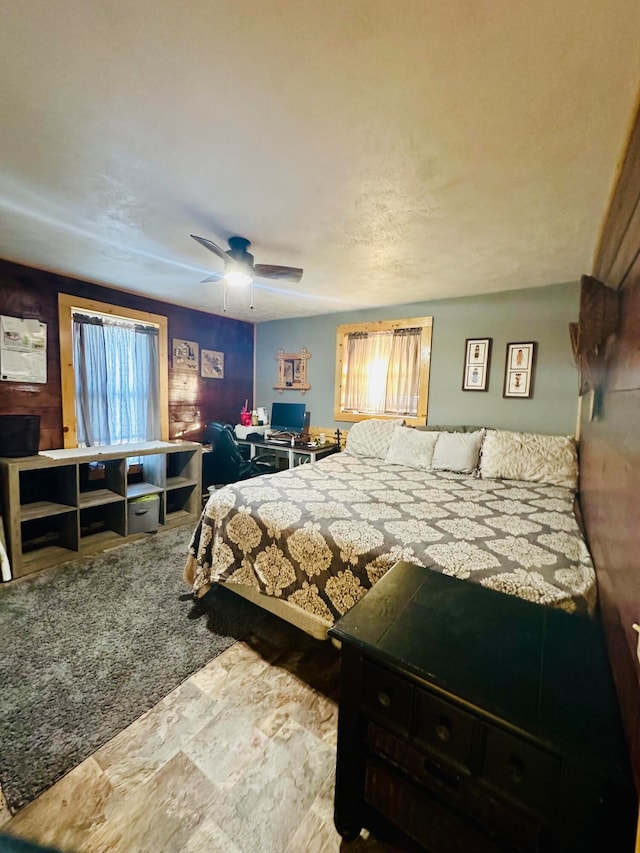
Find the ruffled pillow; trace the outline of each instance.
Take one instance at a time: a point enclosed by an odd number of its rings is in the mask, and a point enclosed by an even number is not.
[[[368,419],[354,424],[348,431],[345,446],[346,452],[358,456],[385,459],[396,427],[403,423],[403,419]]]
[[[480,473],[483,478],[498,478],[545,483],[576,489],[578,484],[578,463],[576,442],[572,436],[547,435],[493,430],[488,430],[483,446]]]
[[[438,439],[438,432],[424,432],[408,427],[396,426],[385,459],[388,463],[408,466],[418,468],[430,468],[434,448]]]

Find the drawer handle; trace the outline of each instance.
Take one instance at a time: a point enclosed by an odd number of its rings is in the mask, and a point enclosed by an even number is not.
[[[437,725],[435,730],[437,738],[441,741],[445,743],[449,741],[451,736],[451,730],[449,725],[445,723],[441,723]]]
[[[384,708],[386,709],[390,708],[391,704],[391,696],[387,693],[383,691],[380,691],[377,696],[378,703]]]
[[[507,769],[507,775],[510,781],[515,784],[519,784],[524,780],[525,767],[522,761],[516,757],[512,756],[511,755]]]
[[[439,766],[425,757],[423,763],[423,769],[426,774],[455,791],[459,791],[460,787],[461,777],[452,771]]]

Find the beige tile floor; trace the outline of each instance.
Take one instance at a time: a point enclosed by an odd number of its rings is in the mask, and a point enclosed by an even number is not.
[[[246,641],[238,642],[190,678],[12,818],[0,801],[0,824],[4,832],[73,853],[116,851],[127,853],[305,853],[328,853],[341,850],[356,853],[396,849],[365,835],[348,845],[342,842],[332,822],[336,739],[339,654],[329,643],[320,643],[269,615]]]

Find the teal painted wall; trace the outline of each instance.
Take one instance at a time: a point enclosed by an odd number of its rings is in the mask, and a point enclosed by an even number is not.
[[[270,406],[273,401],[306,402],[314,426],[349,428],[350,424],[333,420],[336,331],[339,324],[428,315],[433,317],[433,332],[428,417],[429,424],[474,424],[520,431],[566,434],[575,433],[578,395],[577,372],[573,361],[568,328],[569,322],[577,320],[579,307],[579,283],[568,283],[493,294],[396,306],[370,310],[260,323],[256,331],[256,405]],[[537,341],[538,346],[533,399],[504,399],[502,395],[507,342]],[[488,392],[465,392],[461,390],[465,339],[493,337],[489,385]],[[296,391],[277,392],[273,388],[277,374],[277,351],[295,352],[307,346],[312,356],[308,362],[308,378],[311,388],[304,396]]]

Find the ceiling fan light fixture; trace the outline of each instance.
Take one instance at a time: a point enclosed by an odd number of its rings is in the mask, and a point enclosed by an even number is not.
[[[203,281],[223,279],[223,311],[227,310],[227,285],[238,286],[249,286],[250,309],[254,308],[254,276],[270,279],[287,279],[299,283],[303,273],[301,268],[278,265],[254,264],[254,257],[248,250],[251,242],[244,237],[234,236],[228,239],[229,249],[225,250],[210,240],[192,234],[191,237],[205,248],[213,253],[223,260],[225,265],[223,275],[215,274]]]
[[[244,285],[250,284],[253,280],[252,276],[246,272],[236,269],[230,270],[224,273],[224,278],[227,283],[233,286]]]

